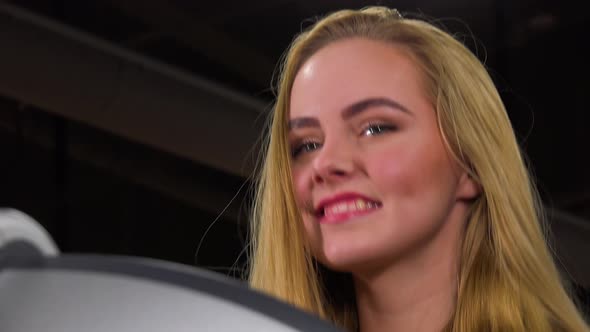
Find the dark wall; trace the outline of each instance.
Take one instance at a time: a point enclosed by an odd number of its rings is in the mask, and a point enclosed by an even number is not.
[[[15,101],[3,100],[0,106],[0,149],[3,155],[0,165],[0,206],[19,209],[29,214],[47,228],[61,249],[66,252],[102,253],[151,257],[206,267],[227,274],[232,267],[243,267],[245,259],[242,249],[245,244],[246,186],[238,193],[243,180],[205,168],[200,165],[173,157],[91,128],[49,114],[33,108],[21,107]],[[175,186],[182,192],[180,185],[170,180],[190,171],[194,173],[192,182],[184,185],[201,186],[200,191],[221,197],[216,207],[205,211],[188,192],[182,197],[174,197],[164,192],[174,190]],[[72,147],[83,141],[87,150],[103,150],[99,155],[110,159],[108,163],[76,159],[72,154]],[[148,174],[149,181],[127,176],[120,169]],[[236,192],[237,197],[223,215],[221,207],[229,203]],[[197,259],[195,252],[201,239],[202,245]],[[207,176],[207,182],[198,181],[200,176]],[[211,230],[204,236],[209,225]],[[85,156],[94,155],[89,151]],[[116,166],[127,163],[125,167]]]

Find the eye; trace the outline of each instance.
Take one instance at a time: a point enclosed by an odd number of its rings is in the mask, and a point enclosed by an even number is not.
[[[398,128],[395,126],[390,124],[380,123],[370,123],[363,129],[361,135],[364,136],[373,136],[383,134],[383,133],[396,130]]]
[[[311,152],[321,147],[321,144],[317,142],[310,141],[306,141],[296,145],[292,148],[292,157],[294,158],[298,157],[301,153],[306,153]]]

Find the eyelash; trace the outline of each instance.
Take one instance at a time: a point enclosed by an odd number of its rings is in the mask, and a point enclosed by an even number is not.
[[[363,129],[360,134],[360,136],[373,136],[380,135],[386,132],[393,131],[397,130],[397,126],[391,124],[383,123],[368,123]],[[301,153],[306,152],[304,153],[311,152],[319,148],[323,144],[310,140],[305,140],[300,143],[295,144],[291,150],[292,158],[297,158]]]
[[[361,135],[365,136],[371,136],[380,135],[386,132],[393,131],[397,130],[397,126],[391,124],[383,123],[372,123],[370,122],[365,126],[361,132]],[[366,134],[370,132],[370,134],[368,135]]]
[[[322,144],[312,141],[304,141],[302,142],[297,144],[293,147],[291,152],[292,156],[292,158],[296,158],[303,152],[310,152],[320,147],[321,145]],[[312,144],[314,148],[309,148]]]

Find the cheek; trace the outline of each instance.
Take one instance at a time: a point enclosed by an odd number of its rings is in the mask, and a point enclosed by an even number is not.
[[[371,163],[370,175],[385,195],[394,195],[397,199],[414,198],[416,203],[420,203],[420,197],[436,195],[447,186],[454,176],[448,159],[443,152],[443,147],[438,145],[435,140],[429,144],[400,144],[374,154]]]
[[[294,167],[291,173],[293,181],[294,191],[295,198],[300,209],[311,199],[311,195],[308,176],[306,170],[307,169]]]
[[[301,213],[306,231],[308,234],[313,231],[311,226],[310,217],[308,213],[306,213],[312,203],[311,189],[308,171],[304,168],[294,168],[292,171],[293,182],[295,199],[299,210]]]
[[[414,168],[415,164],[413,161],[415,158],[407,148],[394,146],[378,151],[374,151],[366,160],[370,157],[370,162],[366,164],[368,174],[372,181],[384,191],[383,194],[391,192],[405,191],[413,176],[412,174],[417,172]]]
[[[301,214],[304,230],[307,242],[313,254],[318,258],[323,257],[321,247],[322,240],[321,231],[319,225],[307,212],[306,206],[312,205],[311,187],[310,172],[307,168],[294,168],[292,171],[292,176],[294,188],[294,193],[297,205]]]

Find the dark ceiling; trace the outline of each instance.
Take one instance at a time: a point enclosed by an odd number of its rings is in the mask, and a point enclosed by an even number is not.
[[[84,109],[92,109],[91,101],[74,113],[62,111],[71,106],[70,101],[57,101],[56,92],[32,95],[34,80],[21,81],[20,69],[0,93],[11,102],[62,116],[70,122],[71,144],[85,144],[86,148],[71,151],[99,160],[96,164],[161,193],[166,197],[194,205],[214,216],[220,212],[252,169],[252,150],[273,96],[270,82],[280,56],[295,34],[310,23],[312,18],[340,8],[357,8],[376,3],[393,6],[410,16],[421,16],[443,25],[471,48],[487,65],[500,90],[524,150],[528,156],[542,195],[553,217],[575,226],[570,233],[584,233],[586,243],[590,241],[590,134],[587,129],[590,119],[587,102],[590,74],[588,36],[590,29],[590,15],[581,1],[495,0],[408,1],[298,0],[208,1],[32,0],[1,1],[9,6],[2,20],[36,22],[35,30],[45,27],[66,39],[70,38],[142,68],[144,75],[156,73],[137,80],[137,85],[160,81],[168,74],[189,87],[206,88],[223,97],[210,103],[218,106],[221,99],[234,103],[222,109],[237,108],[231,115],[217,115],[222,111],[214,111],[198,119],[209,119],[212,125],[192,130],[190,117],[178,119],[174,126],[153,135],[159,128],[146,125],[150,121],[165,127],[169,117],[185,116],[186,107],[174,114],[175,103],[190,105],[193,92],[165,83],[154,85],[153,91],[162,93],[161,112],[125,116],[123,111],[112,116],[84,115]],[[76,97],[75,87],[96,84],[91,75],[109,72],[93,65],[88,51],[56,65],[54,76],[62,70],[69,80],[72,70],[82,71],[77,81],[59,81],[62,85],[75,84],[68,89],[60,89],[63,99]],[[159,169],[175,169],[174,175],[153,172],[137,175],[138,160]],[[145,100],[154,105],[157,95],[144,92]],[[56,77],[49,76],[43,81],[47,91]],[[211,194],[209,188],[199,191],[198,187],[216,186],[219,193]],[[96,130],[108,132],[102,139],[94,140]],[[240,207],[232,207],[231,219],[240,214]],[[28,59],[23,51],[15,50],[12,54]],[[135,156],[125,167],[113,160],[130,160]],[[115,85],[114,81],[100,88],[108,98],[107,85]],[[193,133],[189,141],[182,134],[183,130]],[[102,102],[101,96],[94,93],[95,102]],[[7,48],[0,51],[5,57],[11,51]],[[67,67],[78,61],[83,64],[79,67]],[[237,127],[226,127],[223,123],[234,123]],[[112,121],[113,117],[122,121],[120,125]],[[242,134],[239,130],[245,127],[251,128]],[[115,145],[120,154],[112,152]]]

